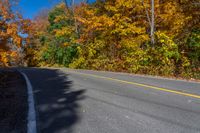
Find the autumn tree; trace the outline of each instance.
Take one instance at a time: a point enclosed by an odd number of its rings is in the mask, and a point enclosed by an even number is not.
[[[43,50],[44,48],[45,50],[45,44],[48,37],[47,31],[47,27],[49,26],[48,16],[49,10],[45,9],[44,9],[40,11],[36,17],[34,17],[30,24],[30,29],[28,33],[29,35],[29,45],[26,45],[25,48],[24,53],[25,51],[25,59],[29,67],[30,66],[35,66],[41,62],[41,58]]]
[[[47,13],[46,11],[44,16],[42,12],[33,20],[33,26],[32,24],[33,29],[31,34],[32,36],[31,47],[30,47],[26,49],[27,53],[27,59],[29,63],[29,66],[38,65],[55,65],[55,64],[67,66],[69,65],[75,56],[77,43],[76,42],[77,37],[76,30],[74,23],[74,18],[71,14],[71,11],[66,7],[65,3],[61,3],[58,5],[52,10],[48,12]]]
[[[16,55],[17,54],[12,54],[13,50],[22,47],[22,44],[27,42],[28,41],[27,38],[23,38],[22,35],[25,35],[29,29],[29,25],[30,21],[28,20],[24,20],[21,16],[21,15],[17,13],[13,13],[11,9],[12,6],[10,1],[8,0],[1,0],[0,3],[0,61],[4,63],[2,64],[5,66],[7,66],[12,55]],[[16,52],[17,51],[13,52],[16,53]]]

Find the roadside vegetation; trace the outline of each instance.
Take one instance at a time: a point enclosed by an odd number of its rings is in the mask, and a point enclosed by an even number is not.
[[[27,45],[23,45],[24,57],[28,66],[56,66],[83,69],[103,70],[145,74],[175,77],[191,78],[200,79],[200,4],[198,0],[152,0],[151,2],[148,0],[97,0],[96,2],[90,3],[84,2],[78,5],[72,4],[68,5],[64,2],[60,3],[50,10],[44,10],[40,12],[30,24],[28,30],[26,30],[27,38]],[[152,1],[154,1],[154,9],[153,11]],[[0,57],[1,61],[3,56]]]

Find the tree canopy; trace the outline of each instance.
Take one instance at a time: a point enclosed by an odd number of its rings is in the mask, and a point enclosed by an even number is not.
[[[30,21],[28,20],[23,19],[21,15],[12,11],[11,5],[11,1],[9,0],[1,0],[0,3],[0,59],[1,65],[6,66],[8,65],[10,59],[11,60],[16,61],[17,59],[17,53],[16,49],[20,48],[27,43],[28,39],[23,37],[23,35],[25,36],[28,32],[30,29],[29,24],[30,26]]]
[[[73,68],[79,68],[101,70],[117,71],[168,76],[178,76],[190,78],[200,78],[200,4],[198,0],[110,0],[98,0],[91,4],[84,2],[77,5],[71,4],[70,6],[63,2],[57,5],[52,9],[48,11],[45,10],[39,13],[37,17],[33,20],[28,28],[29,22],[23,19],[17,14],[14,15],[9,9],[9,2],[5,0],[7,4],[7,9],[1,5],[2,11],[0,19],[1,29],[1,47],[5,50],[8,43],[12,38],[14,44],[20,48],[23,39],[19,33],[29,33],[28,44],[23,48],[26,54],[25,58],[29,66],[63,66]],[[152,32],[154,39],[152,46]]]

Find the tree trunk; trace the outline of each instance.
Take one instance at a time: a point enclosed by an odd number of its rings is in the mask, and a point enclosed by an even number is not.
[[[154,36],[155,28],[155,16],[154,12],[155,8],[154,10],[154,3],[155,5],[154,0],[151,0],[151,33],[150,31],[151,43],[154,48],[155,40]]]
[[[75,1],[73,0],[71,0],[72,10],[74,18],[74,21],[75,31],[79,38],[79,34],[78,27],[77,20],[75,16]]]

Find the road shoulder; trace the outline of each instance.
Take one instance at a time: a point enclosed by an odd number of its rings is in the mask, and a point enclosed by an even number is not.
[[[1,133],[12,133],[10,132],[19,133],[26,133],[27,127],[26,125],[27,121],[27,112],[28,108],[27,103],[27,94],[26,83],[22,75],[18,72],[14,70],[6,69],[8,70],[1,70],[0,75],[0,111],[1,109],[0,116],[0,125]]]

